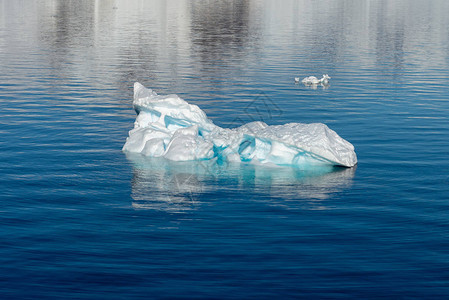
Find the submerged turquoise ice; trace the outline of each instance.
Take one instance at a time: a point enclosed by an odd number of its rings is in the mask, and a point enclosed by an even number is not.
[[[336,132],[321,123],[304,124],[300,123],[290,123],[283,125],[270,126],[260,121],[249,123],[233,129],[222,128],[214,124],[198,106],[188,103],[176,95],[161,96],[137,82],[134,85],[134,98],[133,105],[138,115],[124,146],[123,151],[141,154],[152,157],[162,157],[174,161],[215,160],[219,163],[228,162],[248,162],[256,164],[291,166],[302,168],[320,165],[334,165],[348,167],[356,166],[357,160],[353,145],[339,136]]]

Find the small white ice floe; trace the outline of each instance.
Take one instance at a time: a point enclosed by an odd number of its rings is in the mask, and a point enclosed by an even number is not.
[[[326,85],[329,83],[329,79],[331,79],[331,78],[328,74],[324,74],[322,78],[320,79],[314,76],[310,76],[303,79],[302,82],[303,83],[307,85],[316,85],[321,84]],[[296,81],[296,79],[300,80],[298,79],[300,78],[295,78],[295,83]]]

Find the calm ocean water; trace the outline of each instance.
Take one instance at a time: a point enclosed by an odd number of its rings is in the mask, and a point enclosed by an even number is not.
[[[449,36],[449,1],[117,1],[0,1],[0,299],[82,298],[87,299],[178,298],[449,298]],[[176,93],[191,103],[199,105],[218,126],[233,127],[258,119],[271,124],[323,122],[355,146],[359,162],[357,168],[302,172],[288,168],[271,169],[246,165],[223,168],[200,163],[173,163],[120,152],[136,116],[132,108],[132,86],[136,80],[162,94]],[[294,77],[331,75],[330,87],[313,89],[294,83]]]

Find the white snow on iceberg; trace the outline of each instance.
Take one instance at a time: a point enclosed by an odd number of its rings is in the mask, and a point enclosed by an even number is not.
[[[270,126],[262,122],[252,122],[233,129],[222,128],[214,124],[198,106],[188,103],[176,95],[162,96],[136,82],[134,86],[134,98],[133,105],[138,115],[123,148],[124,152],[140,153],[146,156],[161,157],[174,161],[207,160],[215,160],[219,163],[232,162],[247,162],[258,164],[295,166],[301,168],[319,165],[334,165],[352,167],[357,163],[357,158],[352,144],[343,139],[334,131],[328,128],[325,124],[317,123],[310,124],[292,123],[282,125]]]

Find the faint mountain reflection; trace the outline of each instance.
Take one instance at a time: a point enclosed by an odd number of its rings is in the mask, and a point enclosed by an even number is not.
[[[235,1],[191,2],[190,11],[190,20],[191,57],[195,63],[195,68],[202,80],[208,80],[215,83],[214,88],[219,89],[225,87],[228,80],[228,75],[224,71],[231,67],[236,76],[245,71],[240,67],[244,61],[258,58],[260,49],[262,24],[259,19],[263,8],[259,3],[253,1],[241,0]]]
[[[126,157],[133,165],[133,178],[131,183],[132,189],[131,196],[133,200],[132,206],[137,209],[144,209],[161,210],[171,212],[182,212],[197,209],[209,194],[216,193],[224,194],[228,191],[239,191],[251,201],[267,202],[267,197],[270,205],[281,206],[285,208],[316,209],[329,209],[324,201],[334,194],[351,187],[356,168],[322,168],[306,171],[288,167],[272,167],[249,165],[232,164],[225,166],[219,166],[214,161],[190,162],[174,162],[163,159],[145,157],[139,154],[126,153]]]

